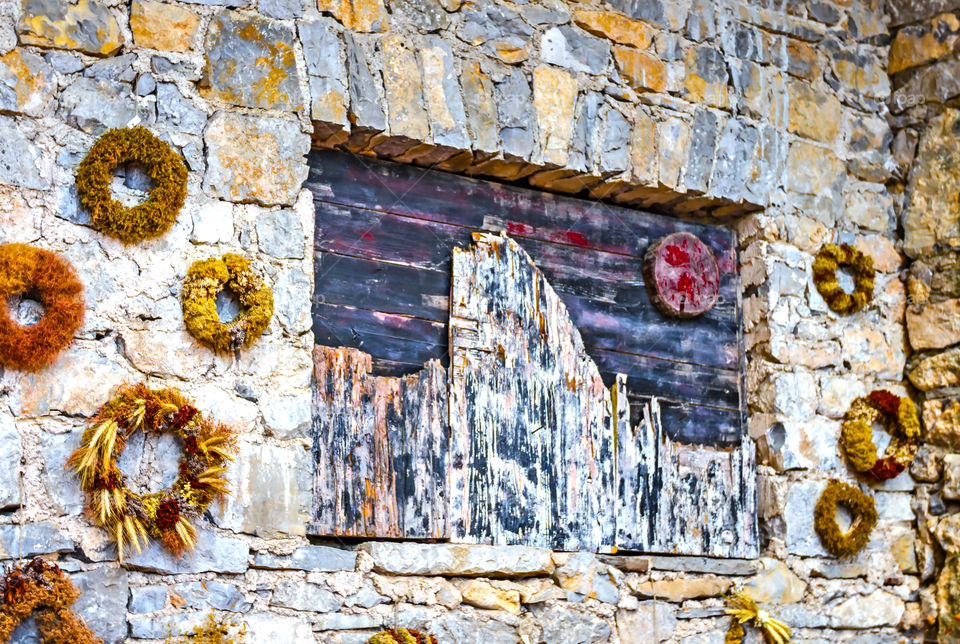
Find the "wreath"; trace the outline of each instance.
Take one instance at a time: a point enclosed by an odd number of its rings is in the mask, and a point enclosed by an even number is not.
[[[97,230],[128,243],[160,236],[167,231],[176,220],[186,196],[187,169],[182,159],[170,146],[143,127],[108,130],[97,140],[79,166],[76,178],[76,186],[81,202],[90,212],[93,225]],[[111,196],[111,188],[114,168],[129,162],[136,162],[142,165],[155,183],[146,200],[133,207],[126,207]]]
[[[72,612],[71,607],[79,596],[79,592],[69,579],[56,565],[37,558],[26,565],[9,570],[0,581],[0,642],[8,642],[19,624],[31,616],[35,618],[41,641],[47,644],[103,644],[77,615]]]
[[[872,257],[865,255],[848,244],[826,244],[819,251],[813,263],[813,280],[818,291],[827,303],[830,309],[840,314],[851,314],[863,308],[873,297],[875,271]],[[853,293],[848,294],[840,286],[835,272],[841,267],[846,267],[853,272],[855,288]]]
[[[0,246],[0,365],[30,371],[35,371],[53,362],[59,352],[71,343],[84,318],[84,304],[81,284],[73,267],[66,259],[55,253],[25,244],[8,244]],[[46,308],[43,317],[33,326],[22,326],[14,320],[6,304],[8,298],[18,294],[25,294],[36,298]]]
[[[831,479],[817,503],[814,512],[814,527],[826,550],[838,557],[853,556],[865,547],[878,518],[874,500],[852,485]],[[853,522],[847,531],[841,531],[836,519],[837,505],[843,505],[848,509],[853,517]]]
[[[150,538],[157,539],[178,557],[185,551],[193,548],[196,532],[191,520],[200,516],[211,503],[229,493],[225,472],[236,448],[235,435],[233,429],[204,417],[176,388],[150,390],[143,384],[121,386],[112,398],[94,417],[83,435],[81,445],[71,456],[67,464],[78,472],[82,488],[88,497],[88,509],[94,521],[107,530],[117,544],[119,560],[123,560],[125,546],[132,546],[138,553]],[[158,493],[136,494],[126,486],[126,477],[118,468],[117,461],[130,435],[139,430],[154,432],[172,431],[182,440],[185,455],[179,466],[179,476],[171,488]]]
[[[412,629],[401,628],[397,630],[391,629],[377,633],[368,640],[367,644],[437,644],[436,638],[428,634],[424,634]]]
[[[885,390],[875,390],[865,397],[857,398],[846,413],[841,428],[841,446],[855,471],[869,474],[880,482],[897,476],[909,466],[918,450],[921,431],[918,413],[915,405],[910,398],[897,396]],[[882,420],[893,437],[882,457],[878,457],[877,450],[872,437],[872,423]]]
[[[237,254],[226,254],[220,259],[211,259],[195,261],[189,269],[182,290],[182,310],[187,329],[196,339],[218,351],[232,351],[249,346],[264,332],[273,314],[273,294],[262,278],[251,269],[249,260]],[[221,322],[216,311],[216,296],[226,288],[236,294],[242,311],[234,320],[228,323]]]

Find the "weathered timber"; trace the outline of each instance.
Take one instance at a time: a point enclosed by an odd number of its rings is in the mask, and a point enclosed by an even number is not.
[[[449,534],[447,518],[447,487],[449,444],[446,372],[437,361],[428,362],[419,373],[398,378],[371,376],[371,356],[354,349],[317,346],[314,351],[314,453],[317,469],[314,485],[314,515],[310,534],[359,537],[446,538]]]
[[[610,550],[615,528],[614,481],[614,426],[630,419],[622,378],[618,380],[620,396],[611,396],[559,297],[520,246],[509,238],[477,233],[472,248],[454,250],[451,307],[450,427],[451,431],[450,521],[453,540],[471,543],[519,544],[565,550]]]
[[[755,452],[753,441],[744,439],[739,445],[723,449],[687,446],[671,440],[663,429],[658,400],[650,399],[637,426],[618,425],[617,446],[618,507],[617,516],[617,546],[621,549],[655,553],[746,558],[756,558],[759,554]]]

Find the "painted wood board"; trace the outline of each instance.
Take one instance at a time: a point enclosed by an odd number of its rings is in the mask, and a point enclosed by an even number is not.
[[[371,376],[371,356],[355,349],[317,346],[314,351],[314,401],[313,406],[314,456],[317,466],[314,484],[314,514],[310,534],[349,537],[445,538],[449,535],[447,504],[449,441],[446,370],[436,361],[427,362],[420,372],[399,378]]]
[[[450,517],[451,535],[455,542],[517,544],[565,550],[607,551],[612,548],[615,531],[614,478],[614,426],[630,416],[622,385],[617,408],[560,298],[520,246],[509,238],[477,233],[470,249],[454,249],[450,331],[450,426],[451,434]]]

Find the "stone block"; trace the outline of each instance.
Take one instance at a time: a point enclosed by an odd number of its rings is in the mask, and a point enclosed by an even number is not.
[[[619,600],[618,584],[622,579],[622,572],[599,561],[596,556],[590,553],[575,553],[562,565],[558,566],[554,572],[554,578],[559,586],[565,590],[589,598],[594,598],[605,603],[616,604]]]
[[[657,124],[645,111],[638,111],[636,115],[631,138],[631,173],[634,185],[645,186],[651,186],[656,185],[659,177],[659,161],[657,136]]]
[[[311,99],[311,112],[313,120],[343,126],[347,125],[347,89],[344,82],[347,78],[346,59],[346,48],[337,31],[333,20],[322,16],[311,20],[302,21],[299,25],[299,32],[310,83]]]
[[[960,348],[955,348],[919,360],[912,365],[907,374],[910,381],[916,388],[922,391],[929,391],[935,389],[960,385]]]
[[[184,602],[183,606],[197,610],[210,609],[245,613],[251,610],[252,604],[246,601],[243,594],[236,585],[213,580],[179,583],[173,586],[172,591]]]
[[[906,310],[906,326],[911,347],[915,350],[932,349],[939,349],[960,342],[960,299],[951,299],[927,304],[920,313],[914,312],[912,308]],[[943,362],[950,359],[944,357]]]
[[[129,612],[135,614],[143,614],[155,612],[161,610],[166,607],[167,597],[167,589],[166,584],[137,587],[131,587],[128,608]]]
[[[743,200],[750,176],[751,164],[755,155],[760,132],[755,127],[735,118],[728,119],[717,144],[717,153],[710,182],[710,190],[711,196],[728,199],[734,202],[739,202]]]
[[[781,520],[777,536],[783,539],[788,552],[801,556],[829,556],[823,547],[813,525],[813,509],[826,485],[826,481],[804,480],[788,484],[780,514]]]
[[[863,98],[885,100],[890,96],[890,79],[884,66],[875,56],[846,51],[840,51],[833,53],[830,63],[833,74],[839,82],[842,94],[851,96],[859,102]]]
[[[943,457],[942,463],[943,471],[943,487],[941,493],[944,499],[956,501],[960,501],[960,454],[948,454]]]
[[[344,34],[347,60],[349,93],[349,111],[350,119],[356,128],[379,131],[386,130],[387,124],[381,95],[382,86],[373,73],[365,52],[350,33]]]
[[[651,555],[649,559],[649,566],[652,570],[684,572],[706,574],[713,574],[727,576],[738,576],[751,575],[759,570],[759,564],[756,560],[727,558],[713,558],[690,556]],[[602,560],[609,561],[609,557],[601,557]]]
[[[463,22],[460,32],[461,39],[474,46],[478,46],[490,41],[496,41],[519,49],[525,46],[529,41],[533,32],[532,28],[525,22],[517,12],[504,5],[495,3],[468,3],[461,11]]]
[[[717,112],[697,107],[691,128],[691,141],[689,150],[684,182],[688,189],[699,192],[707,192],[713,167],[714,159],[719,131],[722,121],[718,122]]]
[[[255,226],[260,250],[273,257],[280,259],[302,259],[305,253],[307,235],[299,215],[294,209],[281,209],[272,211],[263,212],[257,216]]]
[[[763,462],[780,472],[796,469],[811,469],[819,471],[837,471],[841,464],[836,445],[838,440],[840,423],[820,416],[816,416],[810,420],[802,421],[787,420],[773,424],[758,441],[759,454]]]
[[[773,603],[779,605],[800,602],[806,591],[807,584],[782,561],[774,558],[761,558],[762,570],[745,584],[743,592],[759,603]]]
[[[259,0],[257,6],[259,13],[271,18],[282,20],[291,20],[299,18],[303,15],[304,9],[304,4],[303,0]]]
[[[449,43],[438,37],[426,39],[417,54],[422,74],[424,99],[429,120],[431,136],[435,144],[463,150],[470,149],[470,142],[466,127],[467,119],[458,81],[452,50]]]
[[[578,72],[584,72],[595,75],[602,74],[606,69],[610,56],[610,44],[605,40],[584,34],[569,26],[562,25],[547,30],[541,38],[541,56],[544,62],[549,63]]]
[[[573,20],[576,25],[594,35],[605,38],[613,42],[642,49],[648,49],[651,45],[656,32],[654,28],[644,22],[630,18],[617,12],[578,9],[573,12]]]
[[[505,611],[516,615],[520,613],[520,592],[515,588],[501,588],[487,581],[472,579],[462,582],[459,586],[463,603],[483,609]]]
[[[196,106],[193,101],[183,96],[174,83],[161,83],[157,89],[157,110],[159,122],[166,123],[181,131],[200,136],[208,118],[207,112]]]
[[[799,80],[791,79],[786,82],[788,101],[787,127],[790,132],[807,138],[826,143],[831,143],[837,139],[841,122],[841,104],[835,95],[817,91],[810,84]]]
[[[410,542],[369,542],[361,545],[360,549],[368,553],[374,560],[374,570],[385,574],[404,575],[429,575],[482,576],[523,576],[553,574],[554,566],[549,550],[519,546],[497,546],[454,544],[422,544]]]
[[[569,604],[557,604],[550,606],[539,604],[530,609],[531,615],[540,628],[541,632],[541,640],[545,642],[608,642],[612,635],[612,629],[606,621],[584,610],[579,609]]]
[[[24,390],[20,400],[19,413],[25,417],[39,417],[58,412],[70,415],[91,416],[106,402],[115,388],[133,378],[132,370],[126,368],[115,359],[116,355],[108,357],[79,346],[72,346],[60,355],[56,363],[56,369],[27,374],[23,378]]]
[[[576,76],[550,66],[541,65],[533,73],[533,101],[536,112],[540,135],[542,160],[545,164],[566,165],[573,129],[574,108],[577,95],[577,81]]]
[[[233,239],[235,231],[233,204],[217,200],[212,200],[197,208],[193,213],[193,228],[190,239],[195,243],[208,244],[226,243]]]
[[[122,569],[114,567],[101,567],[84,572],[71,574],[71,580],[80,592],[80,596],[72,607],[75,614],[82,618],[93,631],[96,636],[103,640],[104,644],[115,644],[126,641],[127,626],[126,617],[128,590],[127,572]]]
[[[61,92],[59,103],[58,113],[67,123],[97,137],[108,129],[128,127],[139,117],[138,107],[129,84],[83,77],[77,80]]]
[[[928,400],[923,403],[922,408],[923,425],[926,432],[926,441],[931,444],[948,448],[954,451],[960,451],[960,400],[953,397],[948,398]]]
[[[47,189],[50,185],[49,178],[40,169],[40,151],[18,126],[14,117],[0,116],[0,184],[33,189]]]
[[[617,68],[626,82],[635,89],[643,91],[663,92],[667,90],[668,80],[668,69],[664,62],[653,54],[631,48],[617,46],[612,49]]]
[[[325,546],[308,545],[297,548],[291,555],[281,556],[265,552],[256,553],[253,567],[281,570],[301,570],[311,572],[322,572],[351,571],[355,570],[357,557],[356,552]]]
[[[867,595],[856,595],[847,598],[828,610],[830,625],[835,628],[855,628],[862,629],[897,625],[903,616],[905,608],[903,600],[895,595],[879,589]]]
[[[856,189],[850,190],[844,195],[846,206],[844,214],[844,218],[865,229],[881,232],[889,231],[895,220],[893,199],[887,190],[875,184],[856,184]]]
[[[206,613],[194,611],[189,613],[181,612],[157,616],[133,616],[129,620],[130,637],[137,638],[161,640],[165,638],[186,635],[203,624],[206,619]]]
[[[3,448],[0,452],[0,510],[5,510],[21,506],[20,483],[21,459],[23,453],[21,437],[16,427],[12,416],[5,412],[0,412],[0,444]]]
[[[5,112],[23,114],[34,117],[40,116],[52,99],[56,87],[52,68],[40,57],[26,50],[15,49],[0,58],[0,110]]]
[[[960,20],[953,13],[944,13],[920,24],[907,26],[897,31],[890,48],[888,68],[888,73],[892,75],[906,69],[924,64],[949,55],[960,38]]]
[[[681,186],[681,178],[688,155],[688,151],[691,139],[691,128],[684,120],[671,116],[657,123],[658,159],[659,166],[658,170],[659,180],[666,188],[678,190]]]
[[[256,202],[264,205],[293,204],[307,175],[308,168],[303,158],[310,149],[310,136],[303,133],[297,121],[275,118],[250,116],[220,111],[212,117],[204,133],[207,155],[207,169],[203,184],[204,190],[222,199],[235,202]]]
[[[499,147],[498,120],[497,106],[494,100],[494,86],[490,79],[483,71],[479,62],[468,63],[465,60],[462,64],[461,78],[464,106],[466,117],[466,124],[475,150],[483,152],[495,152]]]
[[[936,244],[945,244],[958,237],[960,226],[960,202],[955,198],[960,189],[960,149],[956,145],[956,132],[960,127],[960,110],[947,109],[930,122],[921,137],[920,146],[912,169],[908,187],[909,201],[902,219],[904,231],[904,253],[913,258],[931,254]]]
[[[48,521],[25,523],[21,529],[21,525],[0,525],[0,559],[31,558],[35,556],[71,552],[75,549],[75,543],[54,524]]]
[[[224,10],[214,16],[208,29],[204,44],[205,58],[204,77],[205,91],[209,97],[233,105],[269,109],[294,111],[304,107],[294,50],[296,35],[292,26],[258,17]]]
[[[332,592],[315,584],[300,580],[281,581],[274,587],[271,599],[271,605],[303,611],[320,612],[332,612],[340,609],[340,602]]]
[[[727,67],[722,53],[713,47],[705,46],[696,46],[689,49],[685,57],[685,78],[683,84],[683,97],[691,102],[702,104],[721,109],[727,109],[729,105]]]
[[[846,180],[846,171],[844,165],[831,150],[798,139],[790,144],[787,156],[785,179],[785,187],[790,191],[810,195],[818,195],[828,192],[839,192]]]
[[[22,3],[22,12],[17,27],[21,42],[30,45],[79,50],[92,55],[106,56],[115,53],[124,43],[122,31],[116,17],[105,4],[92,0],[80,0],[74,4],[63,0],[27,0]]]
[[[389,28],[389,18],[383,0],[317,0],[317,8],[322,12],[329,12],[345,27],[354,32],[386,32]]]
[[[535,153],[536,122],[535,116],[529,108],[533,101],[531,88],[523,71],[518,70],[507,73],[502,80],[495,85],[495,99],[498,110],[501,146],[503,152],[507,155],[528,161]]]
[[[159,542],[154,540],[140,553],[132,553],[125,558],[122,565],[127,568],[162,574],[189,574],[205,572],[232,573],[244,573],[248,568],[249,546],[242,540],[223,536],[202,525],[197,525],[196,548],[179,558],[171,553]]]
[[[619,639],[623,644],[654,644],[665,641],[670,640],[673,636],[677,626],[677,620],[674,607],[664,602],[654,601],[646,601],[639,604],[636,610],[619,609],[616,613],[616,622]]]
[[[282,270],[276,276],[273,287],[274,299],[274,315],[284,328],[296,335],[309,331],[312,325],[311,306],[311,295],[313,291],[309,276],[299,266]]]
[[[261,536],[303,535],[306,529],[307,511],[312,495],[311,478],[313,470],[309,451],[299,445],[280,447],[268,444],[245,444],[226,474],[231,483],[232,494],[214,512],[217,525],[238,532],[257,534]]]
[[[631,164],[631,143],[632,127],[627,119],[613,104],[608,102],[600,111],[600,143],[597,156],[597,170],[601,175],[622,174],[630,170]]]
[[[131,4],[130,26],[135,43],[140,46],[163,51],[184,52],[190,50],[194,38],[200,26],[200,16],[187,8],[162,2],[147,0],[136,0]]]
[[[400,35],[387,35],[379,41],[379,48],[385,97],[389,115],[389,131],[391,135],[405,138],[413,142],[427,141],[429,132],[429,125],[423,100],[420,70],[412,50],[406,47]]]
[[[677,603],[692,599],[721,596],[727,592],[734,583],[728,579],[713,577],[682,577],[677,579],[668,579],[642,582],[637,584],[634,590],[637,595]]]

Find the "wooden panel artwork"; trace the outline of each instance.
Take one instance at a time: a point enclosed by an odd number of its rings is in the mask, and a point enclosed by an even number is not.
[[[397,378],[370,376],[371,357],[355,349],[318,347],[314,351],[314,376],[315,384],[313,422],[317,471],[314,487],[316,512],[311,529],[312,533],[339,536],[370,536],[420,538],[444,538],[448,536],[447,492],[449,441],[447,405],[447,373],[437,361],[431,361],[417,374]]]
[[[450,417],[452,460],[450,503],[452,537],[461,541],[542,546],[563,550],[598,550],[612,546],[615,529],[614,478],[614,423],[630,413],[625,399],[616,411],[596,366],[586,353],[581,337],[559,297],[518,244],[507,238],[478,233],[470,249],[454,249],[450,328]]]

